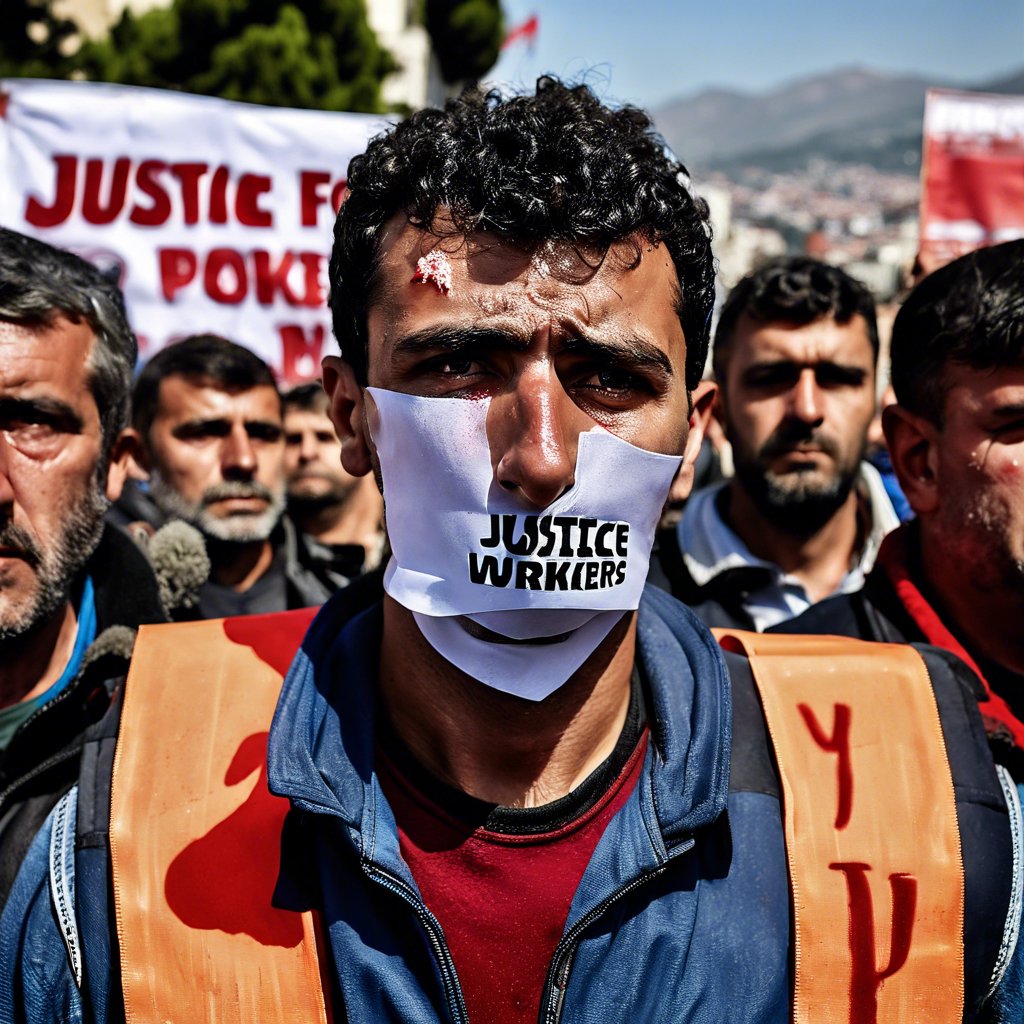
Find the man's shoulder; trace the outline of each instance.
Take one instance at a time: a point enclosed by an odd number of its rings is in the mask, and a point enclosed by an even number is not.
[[[704,535],[708,534],[707,519],[718,517],[714,500],[724,484],[719,484],[696,493],[688,502],[682,522],[658,533],[652,553],[648,582],[669,593],[692,609],[705,624],[712,628],[752,629],[755,623],[744,605],[750,593],[771,580],[771,573],[762,566],[751,563],[737,550],[724,560],[715,558],[710,551],[710,543],[692,543],[684,539],[698,529]],[[695,519],[706,525],[699,527],[692,525]]]
[[[766,632],[770,634],[789,634],[834,635],[866,640],[876,640],[882,638],[871,635],[869,627],[862,614],[864,598],[862,590],[847,594],[839,594],[814,604],[797,616],[770,627]]]
[[[122,529],[106,523],[99,544],[87,563],[85,570],[94,581],[97,624],[100,631],[115,625],[126,626],[133,629],[142,624],[164,622],[168,617],[161,603],[159,585],[153,566],[135,542]]]
[[[860,589],[849,593],[838,594],[815,603],[799,615],[770,627],[766,633],[829,635],[843,636],[870,641],[903,643],[923,640],[923,636],[909,617],[883,568],[876,565]]]

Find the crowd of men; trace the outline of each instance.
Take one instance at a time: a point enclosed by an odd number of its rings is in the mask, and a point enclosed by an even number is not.
[[[442,110],[423,110],[375,140],[348,170],[349,194],[335,224],[330,303],[340,353],[324,359],[322,380],[281,392],[271,370],[251,351],[215,335],[195,335],[155,353],[134,377],[138,349],[118,289],[78,256],[0,229],[0,1021],[240,1020],[467,1021],[1016,1021],[1024,1019],[1024,944],[1018,942],[1024,881],[1024,630],[1024,240],[982,248],[928,275],[903,302],[889,343],[894,400],[881,414],[894,480],[914,515],[903,524],[866,450],[884,368],[872,296],[842,270],[802,256],[758,267],[727,296],[710,346],[715,270],[707,208],[640,110],[604,106],[589,89],[542,78],[534,95],[503,98],[471,91]],[[733,475],[693,491],[713,418],[731,447]],[[214,802],[258,767],[257,789],[241,810]],[[179,841],[169,862],[150,859],[148,830]],[[132,818],[154,791],[172,793],[160,816]],[[206,870],[225,891],[191,899]],[[686,502],[678,523],[662,518],[668,499]]]

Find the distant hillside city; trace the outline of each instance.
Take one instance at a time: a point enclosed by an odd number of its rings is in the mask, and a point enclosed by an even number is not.
[[[802,251],[839,264],[870,286],[880,300],[892,299],[899,292],[917,250],[920,159],[925,94],[930,87],[963,88],[992,93],[1024,94],[1024,70],[992,81],[967,83],[851,68],[809,78],[758,95],[723,89],[707,90],[654,111],[659,130],[693,174],[695,185],[711,206],[723,288],[729,288],[755,264],[776,254]]]

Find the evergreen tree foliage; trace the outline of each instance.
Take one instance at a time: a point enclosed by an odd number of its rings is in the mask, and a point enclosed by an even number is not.
[[[379,43],[368,22],[364,0],[296,0],[286,4],[276,0],[174,0],[170,6],[153,8],[138,16],[126,9],[105,40],[86,42],[78,58],[88,79],[171,89],[272,105],[317,109],[377,112],[381,110],[380,82],[395,66],[393,58]]]
[[[54,14],[52,0],[0,0],[0,77],[66,78],[75,66],[64,50],[76,49],[73,38],[78,30],[72,21]]]
[[[500,0],[425,0],[425,24],[440,66],[442,78],[448,85],[463,82],[472,83],[483,77],[497,62],[505,30]]]

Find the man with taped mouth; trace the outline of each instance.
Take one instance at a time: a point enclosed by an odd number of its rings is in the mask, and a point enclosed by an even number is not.
[[[208,618],[278,611],[321,604],[336,588],[336,583],[316,568],[290,521],[284,518],[284,440],[281,397],[271,371],[259,357],[243,347],[214,335],[193,335],[160,351],[145,365],[134,387],[132,421],[143,442],[138,461],[151,476],[149,494],[165,517],[189,522],[204,535],[211,564],[210,578],[199,590],[198,616]]]
[[[6,991],[32,1020],[55,1020],[58,1006],[106,1021],[121,997],[130,1019],[483,1022],[879,1020],[973,1021],[1003,975],[1015,935],[1014,850],[1003,791],[953,664],[907,651],[884,672],[846,672],[882,652],[774,661],[780,638],[733,635],[727,655],[683,604],[644,585],[654,530],[674,477],[690,478],[712,393],[700,384],[714,289],[707,210],[640,110],[602,105],[589,89],[542,78],[534,95],[506,98],[474,91],[395,126],[352,162],[330,263],[332,312],[341,354],[324,359],[324,381],[347,472],[379,480],[393,554],[383,574],[361,577],[330,599],[307,630],[298,613],[157,628],[137,647],[119,741],[110,834],[119,957],[114,959],[87,926],[107,890],[79,857],[73,879],[60,846],[38,847],[39,885],[73,897],[77,920],[26,890],[27,928],[15,957],[0,958],[0,1017]],[[787,784],[818,785],[795,834],[785,817],[759,695],[784,753]],[[931,727],[911,744],[903,726],[923,706]],[[763,679],[816,686],[795,701]],[[802,892],[794,919],[789,873]]]

